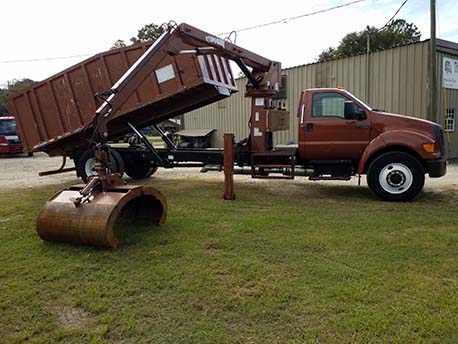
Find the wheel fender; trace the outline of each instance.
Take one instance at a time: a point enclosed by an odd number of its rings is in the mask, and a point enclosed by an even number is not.
[[[358,173],[362,174],[366,165],[368,160],[375,154],[376,154],[381,150],[391,146],[400,146],[405,147],[416,152],[424,159],[434,159],[435,157],[433,153],[428,153],[422,149],[422,144],[427,143],[434,143],[434,140],[427,136],[420,133],[406,130],[396,130],[382,133],[370,142],[364,151],[358,165]]]

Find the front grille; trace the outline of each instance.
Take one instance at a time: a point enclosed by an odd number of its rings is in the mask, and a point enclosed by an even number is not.
[[[435,125],[435,134],[436,140],[439,144],[441,155],[443,158],[445,155],[445,146],[444,133],[443,128],[439,125]]]
[[[18,139],[9,139],[7,140],[9,144],[20,144],[20,140]]]

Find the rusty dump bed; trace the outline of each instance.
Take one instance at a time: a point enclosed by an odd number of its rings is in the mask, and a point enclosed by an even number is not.
[[[14,95],[9,98],[10,111],[17,119],[18,131],[26,152],[44,151],[51,155],[66,155],[71,156],[85,144],[94,114],[98,106],[94,97],[95,93],[108,90],[148,48],[153,42],[139,44],[98,54],[55,75],[41,82],[34,84],[23,92]],[[126,124],[127,120],[135,126],[142,127],[168,119],[222,99],[237,91],[233,75],[228,62],[225,58],[214,55],[199,56],[187,54],[175,56],[166,55],[155,70],[130,97],[118,112],[114,114],[108,125],[109,139],[115,139],[121,137],[130,130]]]

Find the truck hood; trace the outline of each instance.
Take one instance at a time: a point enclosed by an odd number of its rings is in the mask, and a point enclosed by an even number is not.
[[[373,111],[371,116],[372,122],[372,128],[376,130],[376,135],[389,130],[405,130],[418,132],[422,134],[431,137],[433,140],[435,136],[434,127],[439,125],[431,121],[411,117],[397,114],[385,113]]]

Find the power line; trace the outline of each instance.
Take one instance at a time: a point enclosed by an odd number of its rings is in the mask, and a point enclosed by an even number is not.
[[[282,19],[267,23],[260,24],[253,26],[218,34],[217,36],[227,35],[234,32],[239,32],[251,30],[264,27],[287,22],[294,20],[319,14],[346,7],[354,4],[363,2],[368,0],[356,0],[324,9],[315,11],[292,17]],[[95,55],[93,54],[83,54],[79,55],[66,56],[54,57],[39,58],[29,59],[24,59],[12,60],[0,61],[0,64],[20,63],[31,62],[36,62],[58,60],[76,58],[81,57],[85,57]]]
[[[378,30],[380,31],[382,30],[389,25],[400,11],[404,5],[408,2],[408,0],[404,0],[404,1],[394,14],[387,22],[383,27]]]
[[[0,61],[0,63],[4,64],[13,63],[34,62],[47,61],[56,60],[69,59],[74,58],[85,57],[95,55],[93,54],[82,54],[80,55],[65,56],[55,57],[38,58],[30,59],[24,59],[12,60]]]
[[[251,30],[264,27],[288,22],[294,20],[323,13],[349,6],[354,4],[363,2],[368,0],[356,0],[350,2],[320,10],[315,11],[292,17],[282,19],[267,23],[260,24],[253,26],[227,32],[218,34],[217,36],[221,36],[230,34],[234,31],[238,33],[239,32]]]

